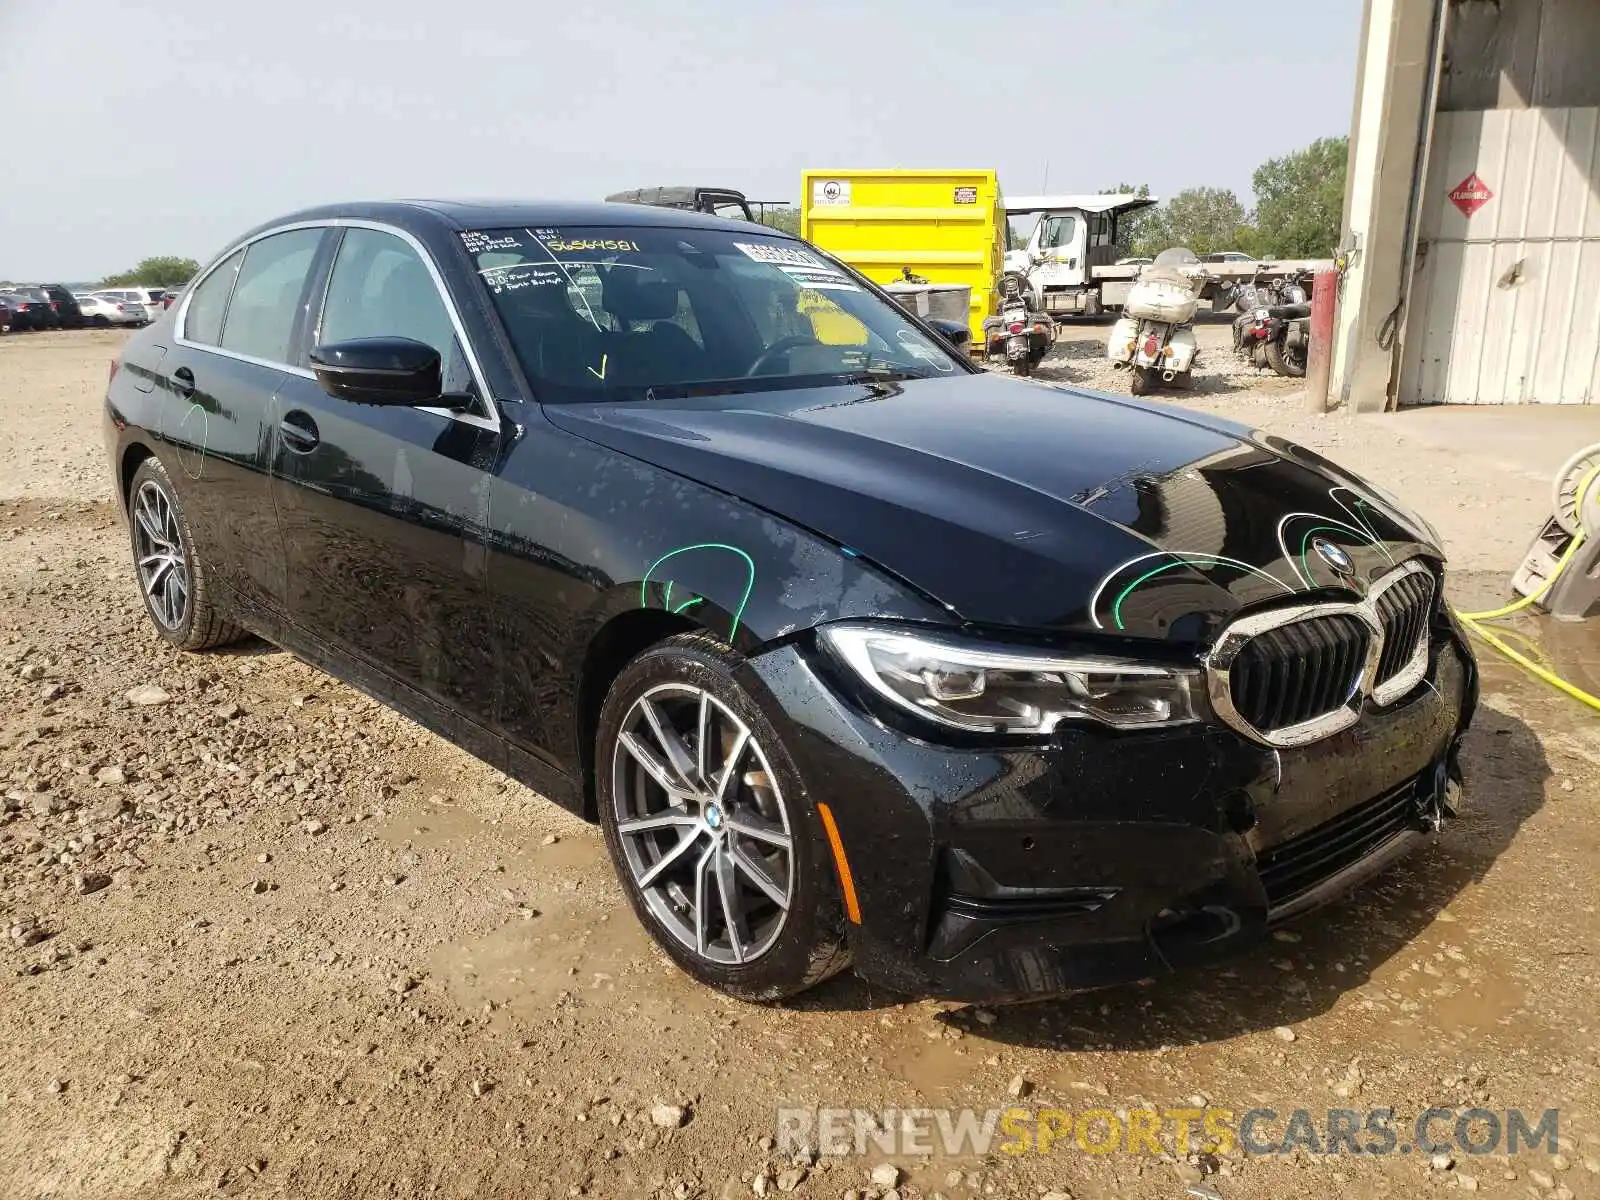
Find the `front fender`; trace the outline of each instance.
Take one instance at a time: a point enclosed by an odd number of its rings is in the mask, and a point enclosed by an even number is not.
[[[501,714],[508,734],[570,772],[581,716],[575,703],[592,647],[605,628],[631,612],[671,615],[655,629],[699,628],[747,655],[829,620],[863,616],[949,624],[949,612],[864,557],[724,492],[560,431],[529,413],[527,438],[511,452],[497,479],[491,509],[495,558],[489,573],[497,623],[508,660]]]

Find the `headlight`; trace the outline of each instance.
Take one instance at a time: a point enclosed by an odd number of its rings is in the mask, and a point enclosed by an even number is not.
[[[1117,729],[1138,729],[1181,724],[1198,720],[1192,697],[1198,673],[1114,658],[1088,657],[1063,658],[1019,648],[999,650],[958,639],[861,624],[837,624],[818,629],[826,644],[872,689],[900,707],[946,726],[976,732],[1048,735],[1061,720],[1088,720]]]

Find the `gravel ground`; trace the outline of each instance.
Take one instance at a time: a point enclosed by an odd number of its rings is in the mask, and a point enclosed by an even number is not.
[[[1470,812],[1433,847],[1347,902],[1285,930],[1260,955],[1147,985],[993,1012],[878,993],[844,977],[785,1007],[740,1006],[688,983],[651,946],[620,900],[597,833],[455,749],[291,657],[257,642],[206,657],[174,655],[145,627],[99,448],[102,383],[120,334],[68,333],[0,337],[0,1046],[0,1197],[74,1197],[733,1197],[787,1192],[810,1197],[1174,1197],[1200,1178],[1229,1200],[1327,1194],[1600,1196],[1595,960],[1600,736],[1566,701],[1488,661],[1484,711],[1469,740]],[[776,1154],[771,1142],[778,1105],[1030,1107],[1395,1107],[1405,1119],[1430,1105],[1560,1108],[1563,1155],[1219,1158],[1082,1154],[822,1158]],[[1483,463],[1417,453],[1382,424],[1303,415],[1294,393],[1271,379],[1182,397],[1331,451],[1412,501],[1433,500],[1446,472],[1487,472]],[[1522,534],[1497,542],[1483,514],[1427,507],[1446,529],[1468,586],[1491,592],[1519,553]],[[1500,515],[1538,512],[1538,484],[1504,478]],[[1048,370],[1063,379],[1094,369],[1069,340]]]

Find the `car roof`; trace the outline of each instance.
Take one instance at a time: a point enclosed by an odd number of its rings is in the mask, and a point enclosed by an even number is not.
[[[280,225],[343,218],[409,223],[419,216],[430,215],[457,229],[478,229],[537,226],[599,226],[676,227],[751,231],[750,221],[724,218],[689,210],[630,203],[478,199],[411,199],[405,200],[332,204],[295,212],[259,226],[258,231]],[[759,226],[764,235],[783,237],[791,236],[771,227]]]

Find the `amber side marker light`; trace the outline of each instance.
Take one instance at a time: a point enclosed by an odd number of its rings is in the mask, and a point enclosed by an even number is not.
[[[847,916],[851,923],[861,924],[861,915],[853,880],[840,835],[831,810],[827,804],[819,802],[817,806],[833,855],[842,892]]]

